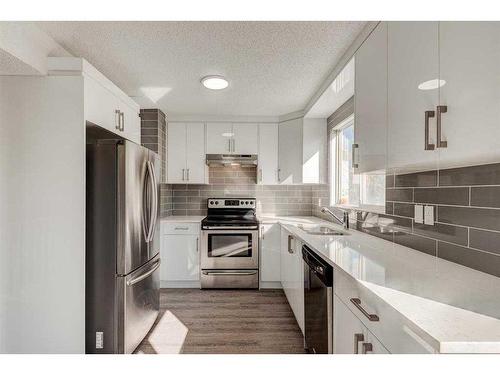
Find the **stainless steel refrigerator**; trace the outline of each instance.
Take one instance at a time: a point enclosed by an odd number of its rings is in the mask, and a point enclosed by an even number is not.
[[[159,205],[159,190],[158,177],[160,173],[160,161],[155,153],[134,143],[124,140],[98,140],[87,144],[86,157],[86,353],[132,353],[151,328],[159,313],[159,295],[160,237],[158,229]]]

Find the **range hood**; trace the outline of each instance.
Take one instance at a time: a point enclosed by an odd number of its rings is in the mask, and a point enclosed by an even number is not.
[[[258,161],[257,155],[247,154],[206,154],[206,164],[209,166],[229,166],[233,165],[250,166],[256,166]]]

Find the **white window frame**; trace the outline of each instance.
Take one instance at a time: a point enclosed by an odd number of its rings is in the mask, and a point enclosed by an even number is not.
[[[329,170],[329,184],[330,188],[329,195],[330,206],[335,207],[354,207],[358,208],[358,206],[342,205],[340,203],[341,168],[339,168],[341,160],[340,149],[340,137],[337,136],[342,130],[350,126],[355,126],[354,117],[353,113],[330,130],[328,137],[329,147],[329,154],[330,165],[328,166]],[[333,150],[332,141],[335,141],[335,150]],[[334,160],[334,164],[332,164],[332,160]]]
[[[364,211],[381,213],[385,213],[385,203],[382,205],[372,205],[362,204],[364,191],[363,186],[363,179],[360,175],[360,201],[358,205],[352,205],[340,204],[341,178],[341,168],[339,167],[341,162],[340,143],[340,137],[337,136],[342,130],[350,126],[354,126],[354,130],[356,125],[353,113],[347,117],[329,131],[328,140],[329,163],[328,167],[329,189],[329,203],[330,207],[336,207],[348,209],[360,209]],[[332,146],[334,141],[334,149]]]

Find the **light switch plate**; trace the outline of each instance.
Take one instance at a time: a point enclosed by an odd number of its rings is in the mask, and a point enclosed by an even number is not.
[[[434,206],[425,206],[424,209],[424,224],[427,225],[434,225]]]
[[[423,205],[415,205],[414,208],[414,221],[417,223],[422,223],[424,222],[423,213]]]

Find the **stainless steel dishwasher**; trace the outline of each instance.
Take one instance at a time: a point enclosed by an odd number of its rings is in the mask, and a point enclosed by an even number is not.
[[[317,255],[307,246],[303,244],[302,251],[302,255],[304,262],[304,294],[305,316],[305,347],[308,352],[315,354],[324,354],[333,353],[333,267],[328,264]]]

